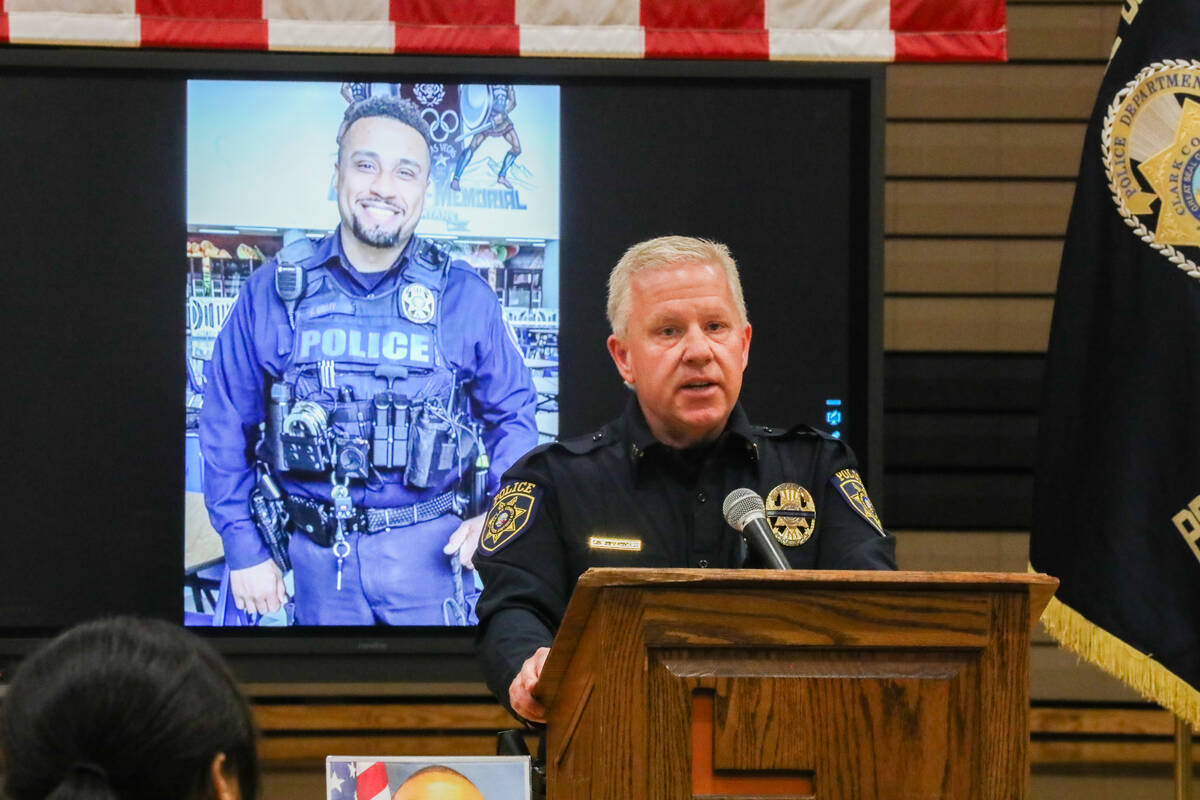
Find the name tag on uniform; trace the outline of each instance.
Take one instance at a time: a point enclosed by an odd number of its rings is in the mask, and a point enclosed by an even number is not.
[[[588,540],[589,549],[614,550],[636,552],[641,551],[642,547],[642,541],[638,539],[618,538],[613,537],[591,536]]]

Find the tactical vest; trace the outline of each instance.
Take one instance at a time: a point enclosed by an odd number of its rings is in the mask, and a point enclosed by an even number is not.
[[[276,276],[289,269],[303,269],[303,295],[288,304],[284,290],[278,290],[289,311],[292,335],[280,337],[280,354],[288,356],[281,379],[271,387],[267,437],[271,463],[279,472],[333,473],[338,480],[366,480],[376,473],[403,474],[405,482],[417,489],[441,484],[449,473],[459,471],[472,445],[472,437],[462,435],[468,425],[461,381],[441,349],[439,334],[443,297],[450,266],[448,253],[432,242],[419,240],[393,288],[360,297],[346,292],[326,266],[312,264],[311,245],[305,258],[281,250]],[[290,353],[281,352],[290,341]]]

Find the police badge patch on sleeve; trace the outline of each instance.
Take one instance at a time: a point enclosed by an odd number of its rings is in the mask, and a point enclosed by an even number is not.
[[[876,529],[881,535],[885,535],[880,518],[868,496],[865,486],[856,470],[848,468],[837,472],[831,481],[838,489],[853,510]]]
[[[541,496],[541,489],[531,482],[525,481],[518,481],[503,486],[494,498],[493,504],[484,521],[480,541],[479,552],[486,556],[497,552],[517,538],[535,517]]]

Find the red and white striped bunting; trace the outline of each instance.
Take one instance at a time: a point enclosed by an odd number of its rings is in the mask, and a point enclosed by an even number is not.
[[[0,0],[0,43],[165,48],[520,56],[842,61],[1002,61],[1006,59],[1007,37],[1004,0],[629,0],[225,0]]]

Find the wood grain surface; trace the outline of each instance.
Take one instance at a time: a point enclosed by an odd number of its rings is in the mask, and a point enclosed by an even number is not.
[[[884,342],[889,351],[929,351],[948,341],[953,341],[958,352],[1005,353],[1044,352],[1047,346],[1054,301],[1049,298],[1007,298],[985,297],[917,298],[892,297],[884,301]]]
[[[994,294],[1049,295],[1055,291],[1062,248],[1061,239],[1012,239],[994,238],[972,239],[936,239],[906,238],[889,240],[885,246],[885,291],[891,294],[956,295],[990,295]]]
[[[1023,574],[795,572],[603,569],[582,576],[552,651],[556,683],[544,688],[552,704],[549,728],[550,786],[556,798],[681,798],[726,796],[757,797],[808,797],[829,798],[1020,798],[1028,795],[1029,631],[1033,609],[1041,610],[1057,582],[1045,576]],[[694,717],[697,692],[712,692],[711,761],[698,762]],[[600,636],[601,648],[588,644]]]
[[[1074,180],[1077,174],[1085,126],[1083,122],[965,121],[948,122],[894,122],[888,125],[886,141],[886,174],[890,177],[967,177],[1056,178]]]
[[[885,232],[892,236],[963,236],[1060,237],[1064,235],[1074,190],[1074,180],[1038,180],[1016,179],[1002,182],[955,179],[930,180],[892,178],[887,181],[885,211]]]
[[[1091,112],[1104,70],[1103,62],[1092,64],[952,64],[898,64],[890,66],[887,73],[886,112],[889,119],[959,119],[992,120],[999,119],[1026,120],[1085,121]]]

